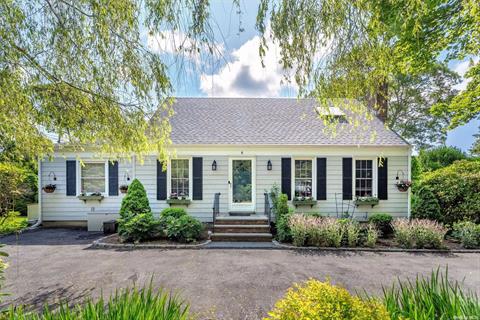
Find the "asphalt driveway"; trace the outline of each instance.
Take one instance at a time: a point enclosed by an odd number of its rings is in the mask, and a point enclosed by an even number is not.
[[[423,254],[401,253],[362,253],[271,250],[230,250],[226,249],[204,250],[140,250],[128,251],[89,249],[91,242],[102,235],[79,230],[53,229],[42,229],[17,236],[3,237],[0,242],[8,244],[4,249],[11,255],[7,260],[10,265],[6,273],[6,286],[1,290],[11,295],[4,298],[4,302],[31,304],[40,307],[45,303],[53,304],[60,299],[66,299],[72,302],[80,301],[87,296],[107,295],[117,288],[126,287],[135,283],[141,286],[153,277],[154,285],[178,291],[191,303],[193,311],[198,313],[200,319],[260,319],[294,282],[302,281],[312,277],[320,279],[330,278],[332,282],[339,284],[352,291],[365,289],[372,294],[379,294],[383,285],[389,285],[398,277],[415,277],[418,273],[428,275],[434,268],[448,266],[450,278],[465,282],[463,287],[480,292],[480,254]]]

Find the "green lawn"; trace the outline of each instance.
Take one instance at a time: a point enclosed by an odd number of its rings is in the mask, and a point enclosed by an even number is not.
[[[17,231],[19,231],[24,228],[28,225],[27,221],[27,217],[23,216],[12,216],[7,219],[4,223],[0,225],[0,234],[6,234],[11,233]]]

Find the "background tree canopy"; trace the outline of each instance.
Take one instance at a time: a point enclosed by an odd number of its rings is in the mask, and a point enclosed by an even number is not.
[[[152,0],[2,0],[0,6],[0,150],[14,150],[19,155],[40,155],[52,152],[53,144],[43,133],[54,132],[79,150],[89,143],[99,145],[102,151],[110,154],[143,153],[156,149],[161,157],[166,157],[165,148],[169,143],[169,117],[172,113],[170,96],[172,89],[161,53],[153,51],[146,45],[145,34],[166,31],[180,31],[186,35],[189,51],[216,50],[207,1],[199,0],[160,1]],[[478,56],[480,48],[480,10],[477,0],[395,0],[383,1],[361,0],[260,0],[256,26],[264,38],[258,53],[264,57],[268,36],[280,46],[280,61],[285,70],[299,86],[299,96],[313,96],[321,100],[342,97],[359,99],[377,106],[389,101],[395,118],[390,117],[389,124],[415,142],[427,140],[438,142],[444,140],[444,132],[435,137],[434,132],[448,123],[452,128],[465,123],[480,114],[480,65],[473,62],[466,75],[471,80],[466,89],[458,93],[449,89],[456,78],[443,67],[450,60]],[[435,117],[428,111],[432,103]],[[239,0],[231,0],[239,8]],[[428,130],[418,131],[419,126]]]

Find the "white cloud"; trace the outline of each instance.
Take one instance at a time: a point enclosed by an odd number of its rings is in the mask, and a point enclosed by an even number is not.
[[[462,81],[458,84],[454,86],[455,89],[460,90],[465,90],[467,86],[467,85],[471,80],[472,79],[464,78],[465,73],[467,72],[471,65],[471,61],[472,60],[469,59],[462,61],[456,65],[453,69],[456,72],[462,77]],[[479,57],[475,57],[472,59],[473,63],[477,63],[479,61]]]
[[[269,48],[264,58],[264,67],[262,66],[259,52],[260,36],[255,36],[240,47],[231,53],[231,60],[216,73],[212,74],[203,73],[200,77],[200,87],[203,92],[210,96],[220,96],[243,97],[247,96],[266,97],[279,96],[283,88],[289,87],[295,91],[295,86],[291,85],[282,84],[284,71],[278,62],[279,58],[279,47],[271,42],[267,43]]]
[[[153,51],[164,54],[170,54],[182,58],[186,58],[198,65],[200,65],[202,58],[207,55],[213,56],[216,58],[220,57],[224,52],[224,46],[220,43],[212,42],[210,47],[205,43],[201,43],[189,37],[183,32],[176,30],[171,30],[169,31],[165,31],[158,33],[152,35],[148,33],[147,40],[147,46]]]

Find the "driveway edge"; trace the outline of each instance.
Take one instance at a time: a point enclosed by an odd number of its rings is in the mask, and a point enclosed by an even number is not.
[[[133,244],[129,243],[123,244],[112,243],[108,243],[102,242],[113,235],[108,235],[96,240],[92,242],[91,248],[102,249],[199,249],[211,242],[209,239],[204,242],[196,244],[137,244]]]

